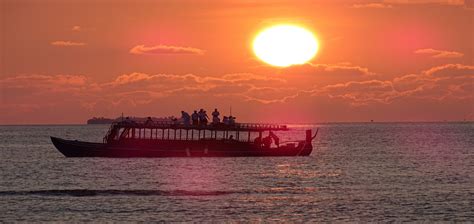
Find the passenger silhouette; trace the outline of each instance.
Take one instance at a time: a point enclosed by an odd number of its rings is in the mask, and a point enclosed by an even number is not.
[[[225,125],[229,125],[229,118],[226,116],[223,117],[223,122]]]
[[[191,121],[191,119],[190,115],[186,112],[185,111],[181,111],[182,116],[181,117],[183,121],[183,123],[185,126],[189,126],[191,123],[190,119]]]
[[[262,142],[264,147],[266,148],[270,148],[270,147],[272,143],[272,138],[269,136],[268,136],[264,138],[263,137]]]
[[[192,118],[192,125],[197,126],[199,123],[199,115],[195,109],[194,112],[191,116]]]
[[[220,123],[220,119],[219,117],[220,113],[218,111],[216,107],[214,111],[212,114],[213,118],[212,120],[212,124],[214,124],[215,125]]]
[[[201,109],[200,110],[198,113],[199,123],[199,125],[206,126],[209,118],[205,110]]]
[[[148,117],[146,121],[145,120],[145,125],[153,125],[154,122],[153,121],[151,118],[152,117]]]

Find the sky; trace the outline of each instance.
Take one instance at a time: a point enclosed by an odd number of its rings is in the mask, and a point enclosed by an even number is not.
[[[208,111],[218,108],[224,116],[229,114],[230,107],[238,122],[276,122],[287,123],[395,121],[451,121],[474,120],[474,1],[450,0],[322,1],[263,0],[259,1],[239,0],[171,0],[167,1],[135,0],[69,0],[0,0],[0,124],[79,124],[94,116],[118,117],[123,113],[127,116],[180,116],[180,110],[190,111],[202,108]],[[319,51],[313,59],[304,64],[281,68],[269,65],[258,59],[252,51],[252,41],[261,29],[282,23],[301,26],[313,32],[319,43]]]

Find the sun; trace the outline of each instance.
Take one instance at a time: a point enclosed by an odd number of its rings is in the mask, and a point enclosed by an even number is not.
[[[281,67],[287,67],[292,65],[303,64],[312,59],[317,53],[319,46],[317,39],[312,32],[302,27],[295,25],[288,25],[276,25],[265,29],[256,36],[253,42],[253,50],[256,56],[263,61],[271,65]]]

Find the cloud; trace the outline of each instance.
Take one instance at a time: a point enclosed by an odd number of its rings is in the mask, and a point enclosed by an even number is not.
[[[82,30],[83,29],[79,26],[76,25],[72,27],[71,30],[74,31],[78,32]]]
[[[87,43],[80,42],[64,41],[54,41],[50,43],[51,45],[61,47],[76,47],[85,46],[86,44]]]
[[[384,0],[383,2],[387,3],[396,4],[432,4],[451,5],[460,6],[464,5],[465,1],[466,0]]]
[[[392,108],[402,103],[413,102],[408,108],[420,107],[424,105],[457,105],[460,111],[467,111],[462,107],[474,103],[474,66],[458,64],[447,64],[432,67],[418,73],[404,75],[391,79],[384,80],[382,76],[375,75],[363,68],[345,63],[336,65],[316,65],[304,66],[287,74],[268,75],[247,73],[234,73],[215,76],[188,74],[151,74],[136,72],[124,74],[105,82],[96,82],[83,75],[40,75],[36,74],[12,76],[0,79],[1,102],[0,108],[7,112],[2,122],[27,117],[41,116],[47,121],[56,121],[55,117],[65,113],[86,116],[79,119],[81,121],[89,116],[116,116],[118,110],[136,115],[149,113],[153,111],[165,115],[173,114],[182,108],[209,107],[226,108],[230,103],[252,116],[258,108],[268,108],[261,112],[266,113],[272,109],[284,108],[273,116],[291,116],[291,111],[325,112],[327,117],[332,117],[334,113],[345,114],[337,110],[346,111],[385,108]],[[337,71],[342,73],[342,79],[333,79],[329,82],[315,84],[318,80],[313,77],[337,76]]]
[[[424,71],[423,72],[424,75],[431,77],[446,77],[451,78],[461,76],[474,76],[474,66],[470,65],[454,64],[446,64],[444,65],[436,66]]]
[[[144,55],[149,55],[170,54],[194,54],[201,55],[205,53],[205,51],[201,49],[190,47],[175,46],[169,45],[160,45],[152,46],[148,47],[144,45],[138,45],[134,47],[129,51],[131,54]]]
[[[459,58],[464,56],[464,54],[459,52],[454,51],[436,50],[431,48],[428,48],[424,49],[419,49],[413,52],[416,54],[427,54],[434,58]]]
[[[325,95],[334,98],[345,100],[351,104],[359,106],[374,103],[378,103],[389,104],[398,99],[406,99],[410,98],[430,100],[442,100],[446,99],[459,100],[467,99],[474,100],[474,66],[455,64],[445,64],[447,65],[436,66],[421,72],[420,74],[410,74],[397,77],[391,80],[377,80],[377,79],[361,81],[352,81],[324,86],[311,90],[313,96],[320,96]]]
[[[341,84],[331,85],[324,87],[319,93],[314,95],[318,95],[322,93],[327,94],[331,98],[338,98],[345,99],[350,101],[352,105],[366,105],[372,102],[385,103],[390,103],[398,94],[394,89],[390,81],[370,80],[366,81],[362,81],[358,82],[353,81]]]
[[[380,9],[389,8],[393,8],[393,6],[388,4],[380,3],[369,3],[365,4],[356,4],[352,5],[352,8],[358,8],[356,9],[365,8],[376,8]]]
[[[323,74],[323,73],[328,75],[341,74],[355,76],[366,76],[375,75],[374,73],[369,71],[368,69],[364,67],[351,65],[350,63],[326,64],[314,64],[308,63],[303,65],[297,65],[285,68],[282,70],[286,73],[305,74]]]
[[[396,4],[403,5],[401,4],[410,5],[427,5],[425,4],[437,5],[448,6],[463,7],[464,9],[471,10],[474,8],[474,1],[472,0],[384,0],[383,3],[392,4]]]
[[[11,87],[15,87],[15,88],[19,87],[28,88],[31,86],[44,86],[48,85],[59,86],[70,86],[68,87],[77,86],[82,86],[86,84],[87,80],[86,76],[80,75],[41,75],[33,74],[31,75],[21,75],[10,77],[5,78],[0,80],[0,85],[6,88]]]
[[[281,74],[277,75],[279,77],[286,78],[288,83],[303,88],[307,88],[313,85],[321,85],[319,86],[334,84],[351,81],[362,81],[372,79],[377,75],[364,67],[353,65],[349,63],[339,63],[337,64],[307,64],[288,67],[280,70]]]

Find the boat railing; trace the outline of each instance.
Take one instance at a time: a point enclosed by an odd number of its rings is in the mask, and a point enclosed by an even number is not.
[[[243,129],[287,129],[287,125],[273,124],[252,123],[236,123],[236,126]]]
[[[175,121],[161,121],[143,122],[139,122],[129,121],[125,122],[113,122],[109,131],[108,135],[113,128],[119,128],[123,127],[132,128],[143,128],[178,129],[201,129],[224,130],[249,130],[253,131],[280,130],[284,131],[288,129],[287,125],[266,123],[238,123],[232,124],[216,123],[211,123],[204,125],[186,125],[183,123]]]

